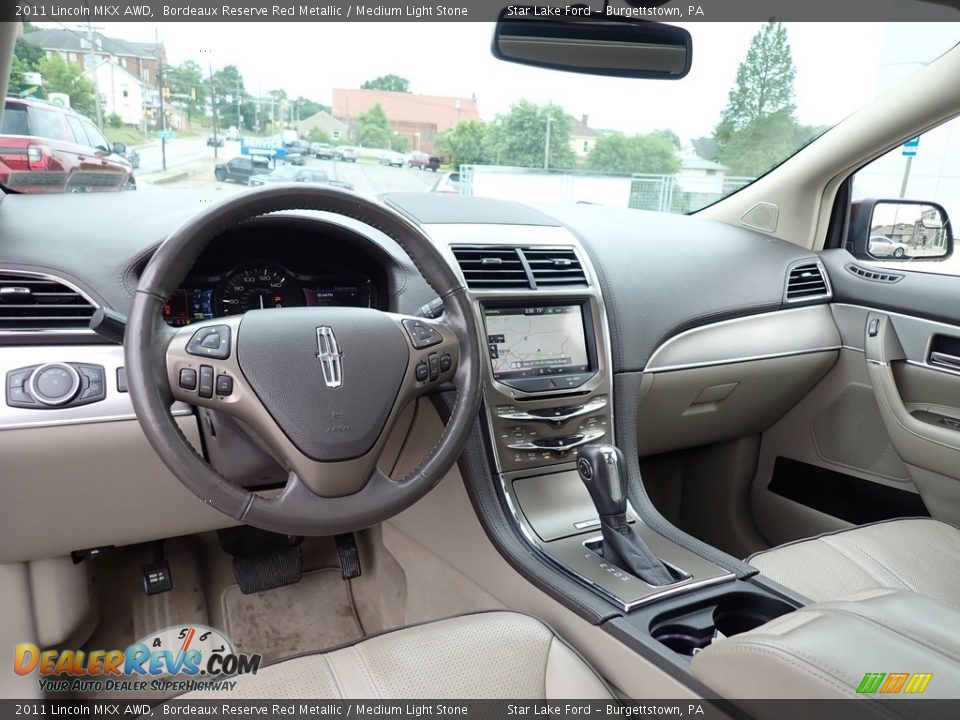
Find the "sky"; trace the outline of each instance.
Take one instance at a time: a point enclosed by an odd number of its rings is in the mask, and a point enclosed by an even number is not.
[[[156,31],[174,65],[189,59],[218,68],[231,63],[240,69],[248,91],[257,93],[283,87],[291,97],[303,96],[330,105],[333,87],[355,87],[379,75],[396,74],[409,79],[414,93],[476,97],[482,118],[491,119],[520,99],[561,104],[571,116],[588,115],[590,127],[638,134],[669,127],[684,140],[711,134],[759,23],[692,23],[687,26],[693,37],[693,65],[688,77],[675,82],[592,77],[526,67],[498,61],[490,53],[492,24],[466,22],[444,23],[268,23],[236,22],[230,23],[102,23],[103,34],[150,43]],[[959,25],[915,23],[896,27],[881,23],[800,23],[786,25],[796,68],[796,103],[799,122],[811,125],[833,125],[873,98],[879,89],[911,72],[960,41]]]

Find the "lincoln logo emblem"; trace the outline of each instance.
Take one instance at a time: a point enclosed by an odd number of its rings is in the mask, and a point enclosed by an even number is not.
[[[320,362],[326,387],[335,388],[342,386],[342,354],[332,328],[328,326],[321,326],[316,329],[318,346],[318,352],[317,356]]]

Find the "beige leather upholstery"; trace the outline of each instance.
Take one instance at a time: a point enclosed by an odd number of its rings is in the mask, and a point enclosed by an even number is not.
[[[262,668],[256,675],[238,677],[234,691],[187,693],[181,699],[208,699],[228,697],[234,699],[283,698],[346,699],[406,699],[531,698],[605,699],[612,696],[592,670],[545,625],[531,617],[509,612],[490,612],[442,620],[383,634],[331,652],[299,657]]]
[[[748,561],[764,575],[816,602],[834,600],[860,590],[879,587],[907,589],[936,599],[949,606],[960,608],[960,529],[932,519],[904,519],[860,527],[781,546],[752,556]]]
[[[907,591],[876,588],[858,593],[844,600],[812,605],[780,617],[755,630],[715,642],[692,658],[692,671],[699,680],[723,697],[731,699],[789,698],[854,698],[866,673],[908,673],[898,693],[876,693],[866,697],[901,698],[960,698],[960,691],[960,612],[925,596]],[[933,673],[922,694],[904,693],[911,673]],[[876,717],[896,716],[884,702]],[[773,714],[784,712],[783,704],[769,708]],[[858,703],[845,707],[845,712],[862,705]],[[915,703],[893,703],[902,707]]]

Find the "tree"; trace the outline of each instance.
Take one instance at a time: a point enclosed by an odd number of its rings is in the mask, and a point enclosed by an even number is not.
[[[58,54],[54,53],[49,57],[45,57],[38,62],[38,69],[43,77],[44,87],[47,93],[56,92],[67,94],[70,98],[71,107],[79,112],[93,118],[96,114],[96,106],[95,87],[93,81],[83,75],[81,69],[73,63],[68,63]]]
[[[321,111],[330,112],[330,107],[314,101],[302,96],[293,101],[294,105],[298,108],[299,116],[302,119],[310,117]]]
[[[752,39],[745,60],[739,65],[735,85],[729,93],[727,105],[714,132],[714,137],[717,143],[716,160],[729,167],[735,174],[753,176],[764,172],[794,151],[798,125],[795,118],[794,90],[795,70],[785,28],[779,22],[769,21]]]
[[[20,87],[25,81],[24,75],[28,72],[39,72],[39,62],[45,57],[44,51],[39,47],[28,42],[22,37],[17,37],[15,44],[15,50],[9,82],[9,86],[12,92],[16,93],[20,91]]]
[[[406,93],[410,93],[410,81],[394,74],[388,74],[363,83],[360,89],[371,90],[382,90]]]
[[[435,144],[440,153],[451,158],[451,164],[455,167],[466,164],[483,164],[492,162],[495,158],[490,129],[483,121],[470,119],[459,123],[454,127],[437,135]]]
[[[315,127],[310,129],[307,135],[306,140],[311,143],[323,143],[330,144],[331,140],[330,136],[318,127]]]
[[[506,115],[498,117],[492,133],[494,153],[499,163],[524,167],[544,167],[546,157],[550,168],[569,168],[574,166],[576,158],[570,143],[570,118],[561,107],[552,104],[539,106],[529,101],[522,100],[511,107],[510,112]],[[548,119],[549,123],[549,156],[546,152]]]
[[[391,145],[392,131],[389,124],[389,120],[382,106],[378,103],[369,110],[357,116],[357,138],[358,144],[364,147],[388,149]]]
[[[164,82],[174,96],[179,96],[178,101],[186,109],[188,122],[192,120],[194,115],[200,114],[209,96],[209,83],[205,82],[202,67],[190,59],[177,66],[164,66]]]
[[[600,137],[587,158],[587,164],[590,169],[608,172],[633,173],[648,173],[672,175],[678,172],[680,165],[677,153],[678,140],[663,131],[656,131],[647,135],[637,135],[630,137],[617,133]]]
[[[252,103],[242,103],[245,94],[243,77],[235,65],[228,65],[213,74],[212,80],[213,90],[217,104],[218,124],[224,128],[235,126],[253,129],[254,113],[254,107]],[[238,115],[237,97],[241,97],[240,112],[243,116],[243,124]]]

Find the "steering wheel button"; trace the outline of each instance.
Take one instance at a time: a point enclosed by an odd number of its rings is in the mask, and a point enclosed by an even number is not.
[[[200,328],[194,333],[186,345],[186,352],[193,355],[218,359],[227,359],[230,355],[230,328],[226,325],[216,325]]]
[[[412,344],[415,349],[424,349],[441,343],[443,339],[440,333],[435,328],[428,324],[417,320],[405,319],[402,322],[410,338]]]
[[[417,382],[422,382],[427,380],[429,375],[429,369],[427,363],[421,360],[415,367],[415,374]]]
[[[192,368],[184,368],[180,370],[179,379],[179,385],[181,389],[192,391],[197,388],[197,371]]]
[[[200,369],[198,388],[198,393],[201,398],[209,399],[213,397],[214,385],[214,369],[210,366],[202,365]]]
[[[233,390],[233,378],[228,375],[222,374],[217,376],[216,385],[216,394],[223,397],[230,396]]]
[[[439,358],[436,353],[432,353],[428,356],[429,370],[429,377],[430,381],[434,381],[439,378],[440,372]]]
[[[440,372],[444,373],[450,370],[452,366],[452,359],[451,354],[445,353],[440,356]]]

